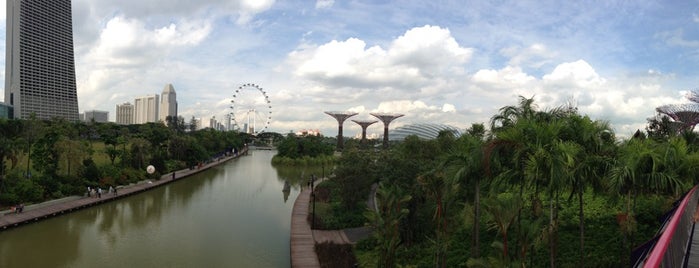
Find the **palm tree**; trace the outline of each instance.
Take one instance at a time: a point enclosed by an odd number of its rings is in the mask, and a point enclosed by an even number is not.
[[[480,196],[481,180],[485,179],[484,160],[484,153],[485,145],[481,135],[463,135],[457,142],[456,148],[450,152],[442,164],[443,168],[453,171],[453,180],[461,184],[469,183],[473,185],[473,204],[474,208],[473,233],[473,243],[472,256],[478,259],[480,250],[479,248],[480,244],[479,234],[480,232]]]
[[[578,164],[574,170],[571,183],[571,198],[574,194],[578,199],[578,206],[580,250],[580,267],[585,267],[584,252],[584,209],[583,194],[588,187],[595,191],[601,191],[602,187],[602,178],[609,168],[609,164],[611,161],[611,150],[614,149],[613,138],[610,136],[611,130],[607,122],[597,121],[592,121],[587,116],[583,117],[575,114],[566,118],[567,123],[562,134],[565,139],[573,141],[582,148],[578,160]]]
[[[379,212],[369,209],[363,214],[367,218],[368,223],[374,230],[374,235],[377,240],[377,247],[379,247],[379,262],[376,267],[388,268],[395,267],[395,254],[400,242],[400,237],[399,224],[402,218],[408,214],[408,209],[403,207],[412,197],[406,194],[396,185],[379,183],[377,191],[377,200],[379,204]]]
[[[448,247],[447,230],[447,222],[446,213],[447,205],[453,195],[453,191],[458,185],[447,179],[443,171],[433,170],[418,177],[417,180],[427,193],[427,195],[435,199],[436,206],[434,215],[436,226],[436,242],[435,267],[446,267],[446,252]]]
[[[508,261],[508,230],[518,216],[523,204],[522,200],[518,197],[507,194],[502,194],[493,196],[488,199],[484,200],[483,207],[492,216],[490,226],[491,229],[495,229],[502,236],[503,252],[504,259]]]
[[[536,106],[533,98],[526,98],[522,96],[519,96],[519,106],[506,106],[499,109],[499,114],[497,114],[491,118],[491,131],[495,132],[505,128],[513,126],[519,119],[526,118],[533,118],[536,113]]]

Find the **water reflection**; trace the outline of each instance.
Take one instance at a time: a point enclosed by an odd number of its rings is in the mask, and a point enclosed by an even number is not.
[[[269,163],[274,153],[267,151],[254,151],[248,156],[163,187],[123,199],[0,233],[0,267],[249,267],[289,267],[289,228],[292,202],[298,194],[294,181],[277,177],[278,172]],[[283,191],[284,202],[279,202],[279,188]]]
[[[290,192],[291,184],[286,180],[285,179],[283,188],[282,190],[284,202],[285,203],[287,202]]]
[[[311,175],[315,175],[318,177],[322,177],[323,174],[328,175],[330,168],[318,165],[316,166],[274,166],[275,171],[276,170],[279,180],[290,183],[294,190],[298,190],[300,186],[306,185],[309,181]]]

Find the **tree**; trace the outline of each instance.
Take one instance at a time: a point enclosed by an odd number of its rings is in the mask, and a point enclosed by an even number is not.
[[[485,178],[484,157],[484,149],[483,132],[479,131],[473,131],[466,135],[461,136],[457,141],[455,148],[448,152],[445,160],[441,165],[446,169],[449,174],[453,174],[453,180],[460,185],[472,185],[473,189],[473,194],[474,218],[472,234],[473,234],[472,251],[472,256],[476,258],[480,257],[480,241],[479,237],[480,233],[480,195],[481,181]],[[471,129],[478,129],[477,125],[483,126],[480,124],[474,124]]]
[[[379,259],[376,267],[385,268],[395,267],[395,257],[396,251],[401,242],[399,228],[399,224],[402,218],[408,214],[408,209],[404,208],[406,202],[408,202],[412,197],[401,190],[398,186],[394,185],[380,183],[377,189],[377,198],[379,206],[379,211],[367,210],[364,214],[368,221],[368,225],[372,226],[374,230],[374,236],[378,242],[377,246],[379,249]]]
[[[448,237],[446,210],[454,190],[455,186],[451,181],[447,180],[444,173],[436,170],[432,170],[426,174],[419,176],[417,180],[431,198],[433,198],[436,204],[434,217],[435,221],[436,229],[435,233],[436,237],[435,267],[446,267],[446,254],[448,247]]]

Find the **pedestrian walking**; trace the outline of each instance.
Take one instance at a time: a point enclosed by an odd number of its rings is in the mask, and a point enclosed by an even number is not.
[[[102,192],[101,187],[100,189],[98,186],[97,191],[98,198],[101,198],[101,194]]]
[[[91,189],[88,185],[87,188],[87,197],[91,197]]]
[[[117,194],[117,189],[115,186],[114,191],[113,193],[115,197]]]
[[[108,192],[108,193],[112,193],[113,191],[113,187],[110,185]]]
[[[175,176],[175,171],[173,171],[172,174],[172,180],[174,180],[176,175]]]

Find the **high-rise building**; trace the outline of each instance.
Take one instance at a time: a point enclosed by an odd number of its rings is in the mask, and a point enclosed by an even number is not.
[[[84,117],[80,119],[84,121],[85,122],[92,122],[92,121],[100,123],[108,122],[109,114],[107,111],[91,110],[89,111],[84,111],[83,116]]]
[[[174,88],[172,84],[167,84],[164,88],[162,94],[161,93],[159,119],[163,122],[167,123],[167,117],[170,116],[177,117],[177,107],[176,94]]]
[[[159,95],[155,94],[153,95],[149,95],[137,98],[134,101],[134,124],[143,124],[151,122],[157,122],[159,118],[158,116],[159,108]]]
[[[116,105],[116,122],[117,124],[126,125],[134,124],[134,107],[131,103],[127,102],[124,102],[126,103]]]
[[[13,106],[15,117],[25,119],[34,113],[38,119],[49,119],[53,117],[59,117],[74,121],[78,121],[78,104],[76,86],[73,39],[72,23],[71,0],[6,0],[6,45],[5,102]]]

